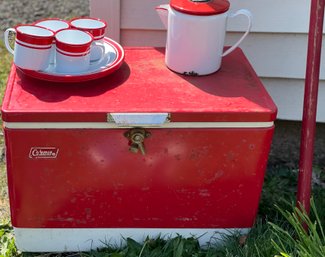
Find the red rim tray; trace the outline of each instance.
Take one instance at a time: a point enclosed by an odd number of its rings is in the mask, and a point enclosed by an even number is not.
[[[113,40],[109,38],[105,37],[103,41],[115,50],[116,56],[113,62],[109,61],[108,65],[103,68],[99,69],[98,71],[94,71],[90,73],[80,74],[62,74],[48,73],[46,72],[29,70],[20,68],[16,66],[17,68],[25,74],[31,77],[47,81],[67,83],[68,82],[79,82],[92,80],[100,78],[108,75],[118,70],[123,63],[125,55],[122,46]]]

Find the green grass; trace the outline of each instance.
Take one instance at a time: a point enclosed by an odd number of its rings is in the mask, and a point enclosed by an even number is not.
[[[299,256],[308,257],[325,256],[325,240],[324,227],[322,223],[315,205],[314,200],[311,203],[311,209],[315,219],[310,218],[303,208],[299,208],[295,207],[293,212],[285,211],[277,208],[290,224],[292,229],[288,231],[285,230],[276,224],[270,223],[273,229],[276,236],[275,240],[272,240],[272,243],[281,256],[287,257],[291,257]],[[305,226],[308,227],[308,231],[305,230]]]
[[[12,61],[12,55],[10,54],[9,53],[5,47],[2,41],[0,39],[0,92],[1,102],[2,100],[6,83],[10,68],[10,65]]]

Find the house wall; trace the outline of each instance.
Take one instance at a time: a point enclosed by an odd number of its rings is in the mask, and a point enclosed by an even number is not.
[[[310,1],[304,0],[231,0],[231,11],[243,8],[249,9],[254,15],[252,31],[240,46],[243,50],[279,108],[278,119],[301,120],[307,47]],[[100,17],[107,20],[109,24],[107,35],[119,42],[124,46],[164,46],[166,39],[166,31],[155,11],[155,6],[168,2],[167,0],[90,0],[90,8],[92,16]],[[228,31],[225,44],[230,45],[237,40],[245,29],[246,21],[243,16],[228,20]],[[317,121],[325,122],[325,72],[322,68],[319,93]],[[322,67],[324,67],[325,58],[322,58]]]

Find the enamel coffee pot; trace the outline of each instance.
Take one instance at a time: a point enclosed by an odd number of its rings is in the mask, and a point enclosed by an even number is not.
[[[206,75],[216,72],[220,68],[222,58],[233,51],[244,39],[248,34],[251,28],[252,15],[248,10],[244,9],[239,10],[234,13],[229,13],[230,3],[226,0],[171,0],[169,4],[159,5],[156,9],[163,23],[167,29],[167,37],[165,61],[168,68],[178,73],[189,75]],[[247,29],[243,36],[231,47],[227,51],[223,52],[226,29],[227,19],[232,18],[239,15],[243,15],[247,17],[248,21]]]

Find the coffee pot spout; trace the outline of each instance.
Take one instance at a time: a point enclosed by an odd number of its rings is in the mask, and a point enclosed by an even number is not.
[[[168,14],[170,9],[170,5],[168,4],[162,4],[164,5],[160,5],[155,8],[160,18],[166,29],[168,29]]]

